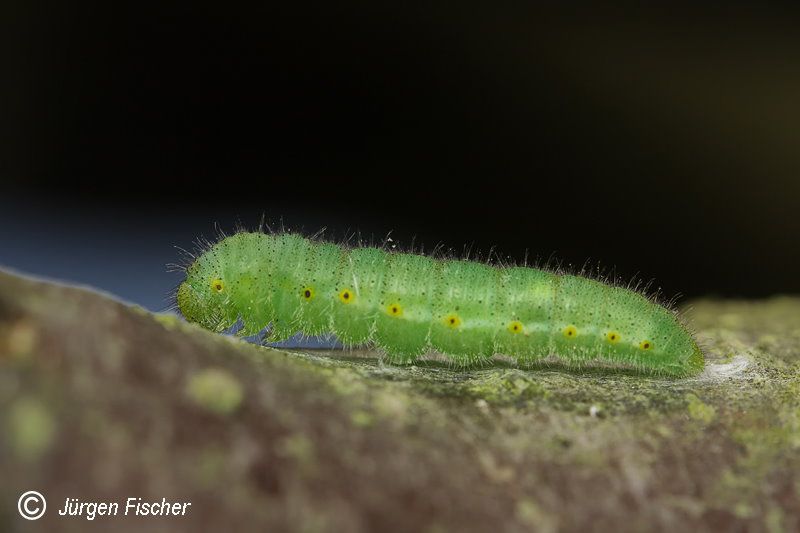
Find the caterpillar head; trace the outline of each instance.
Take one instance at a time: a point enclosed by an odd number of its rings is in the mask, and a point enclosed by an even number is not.
[[[198,324],[207,329],[221,331],[228,327],[230,321],[226,315],[225,311],[228,298],[225,281],[218,276],[208,274],[191,267],[187,272],[187,278],[178,288],[176,297],[178,308],[187,321]]]

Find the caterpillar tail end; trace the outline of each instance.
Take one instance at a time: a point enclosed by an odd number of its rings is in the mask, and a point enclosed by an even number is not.
[[[700,373],[704,370],[705,364],[704,356],[699,346],[695,342],[693,353],[686,362],[686,376],[694,376]]]

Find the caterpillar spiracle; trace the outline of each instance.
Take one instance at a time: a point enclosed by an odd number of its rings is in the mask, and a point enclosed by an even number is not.
[[[251,335],[270,325],[269,340],[278,341],[300,332],[310,335],[333,333],[345,345],[371,344],[383,351],[388,362],[407,365],[431,350],[444,355],[455,364],[467,366],[501,353],[523,364],[552,357],[569,367],[595,366],[627,368],[647,374],[685,377],[702,371],[705,362],[700,347],[675,313],[641,293],[586,277],[521,266],[502,267],[467,260],[438,258],[371,247],[346,247],[289,233],[272,234],[260,232],[239,232],[208,246],[186,269],[186,277],[176,292],[177,308],[187,320],[219,333],[238,323],[244,324],[238,334]]]

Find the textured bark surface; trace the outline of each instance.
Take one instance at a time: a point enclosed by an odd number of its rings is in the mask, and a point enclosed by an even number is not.
[[[668,380],[598,370],[579,372],[556,368],[519,369],[502,360],[487,368],[458,371],[435,359],[409,367],[385,367],[369,352],[292,352],[258,347],[200,330],[173,317],[153,315],[87,290],[58,286],[0,272],[0,529],[25,531],[105,529],[142,530],[216,530],[241,529],[317,531],[416,530],[436,532],[500,529],[511,531],[736,529],[791,531],[800,528],[800,298],[776,298],[760,302],[696,300],[689,316],[707,352],[707,370],[696,379]],[[122,502],[130,496],[193,502],[188,516],[180,518],[64,518],[56,515],[67,497]],[[39,522],[26,522],[17,515],[17,497],[32,488],[48,497],[48,512]]]

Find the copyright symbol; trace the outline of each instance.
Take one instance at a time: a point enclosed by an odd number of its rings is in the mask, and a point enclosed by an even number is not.
[[[27,520],[37,520],[44,515],[46,508],[46,501],[43,495],[36,491],[27,491],[21,495],[18,501],[18,510],[20,515]]]

